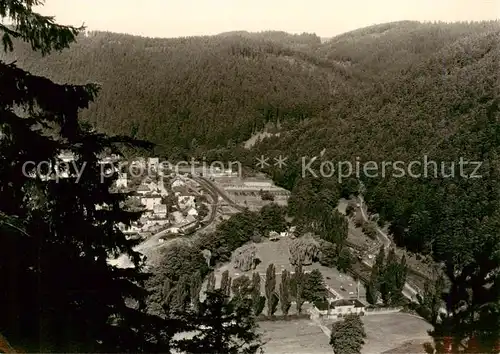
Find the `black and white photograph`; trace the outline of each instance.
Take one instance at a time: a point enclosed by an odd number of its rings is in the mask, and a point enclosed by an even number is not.
[[[0,353],[331,354],[500,354],[500,0],[0,0]]]

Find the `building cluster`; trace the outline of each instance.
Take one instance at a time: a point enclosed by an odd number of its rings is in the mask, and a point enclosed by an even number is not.
[[[198,183],[191,179],[189,173],[179,174],[175,172],[159,169],[160,163],[159,158],[140,159],[132,161],[131,165],[150,172],[142,179],[139,185],[132,189],[133,193],[131,199],[144,208],[144,212],[140,220],[129,228],[123,228],[123,231],[130,234],[153,233],[165,230],[169,233],[178,234],[186,233],[198,227],[202,218],[199,211],[204,199],[204,191]],[[131,189],[131,181],[126,173],[119,173],[116,183],[116,187],[127,189]]]

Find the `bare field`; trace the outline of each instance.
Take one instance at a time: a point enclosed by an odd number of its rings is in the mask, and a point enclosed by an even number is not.
[[[325,353],[332,354],[332,349],[329,343],[329,339],[316,324],[309,320],[299,320],[295,321],[278,321],[274,322],[270,321],[262,322],[258,322],[263,335],[263,340],[265,341],[264,352],[271,354],[304,354],[315,353],[320,354]]]

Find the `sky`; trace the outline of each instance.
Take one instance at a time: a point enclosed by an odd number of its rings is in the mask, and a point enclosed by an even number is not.
[[[85,24],[89,30],[102,30],[154,37],[172,37],[216,34],[227,31],[244,30],[250,31],[279,30],[291,33],[313,32],[322,37],[329,37],[358,28],[381,23],[404,20],[433,21],[463,21],[500,19],[500,0],[303,0],[70,0],[45,0],[45,6],[36,10],[45,15],[53,15],[59,23],[78,26]]]

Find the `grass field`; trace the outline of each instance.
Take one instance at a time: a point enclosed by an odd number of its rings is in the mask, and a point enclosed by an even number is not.
[[[424,345],[425,341],[419,340],[413,340],[411,341],[405,342],[404,344],[399,347],[384,352],[381,354],[423,354],[427,353],[424,348],[423,343]]]
[[[361,352],[363,354],[383,353],[387,352],[392,353],[405,353],[410,354],[417,353],[421,353],[420,349],[423,349],[423,343],[432,341],[427,332],[432,326],[419,317],[405,313],[392,313],[388,314],[378,314],[366,315],[362,317],[367,337]],[[330,328],[334,320],[329,320],[322,322],[326,327]],[[404,351],[409,349],[413,349],[410,351]]]
[[[423,353],[423,343],[431,340],[426,331],[432,327],[420,318],[404,313],[392,313],[394,314],[364,316],[363,320],[367,334],[366,343],[362,350],[362,354],[384,353],[388,354],[405,353],[409,354],[416,353]],[[308,320],[301,320],[297,321],[258,322],[263,333],[263,339],[267,342],[264,348],[264,353],[333,353],[329,343],[329,339],[316,324]]]
[[[300,320],[296,321],[284,321],[274,322],[268,321],[259,323],[260,328],[263,333],[263,338],[266,343],[264,347],[264,353],[275,354],[305,354],[313,353],[321,354],[325,353],[332,354],[332,349],[329,344],[329,340],[319,327],[310,320]]]
[[[414,344],[410,347],[414,349],[408,353],[414,353],[416,343],[420,342],[422,344],[427,341],[431,341],[430,337],[427,333],[427,330],[432,329],[431,325],[426,322],[422,319],[412,315],[403,313],[395,313],[393,314],[364,316],[363,321],[365,325],[365,329],[367,334],[366,343],[362,351],[364,354],[381,353],[398,348],[404,349],[405,345],[410,341]]]

